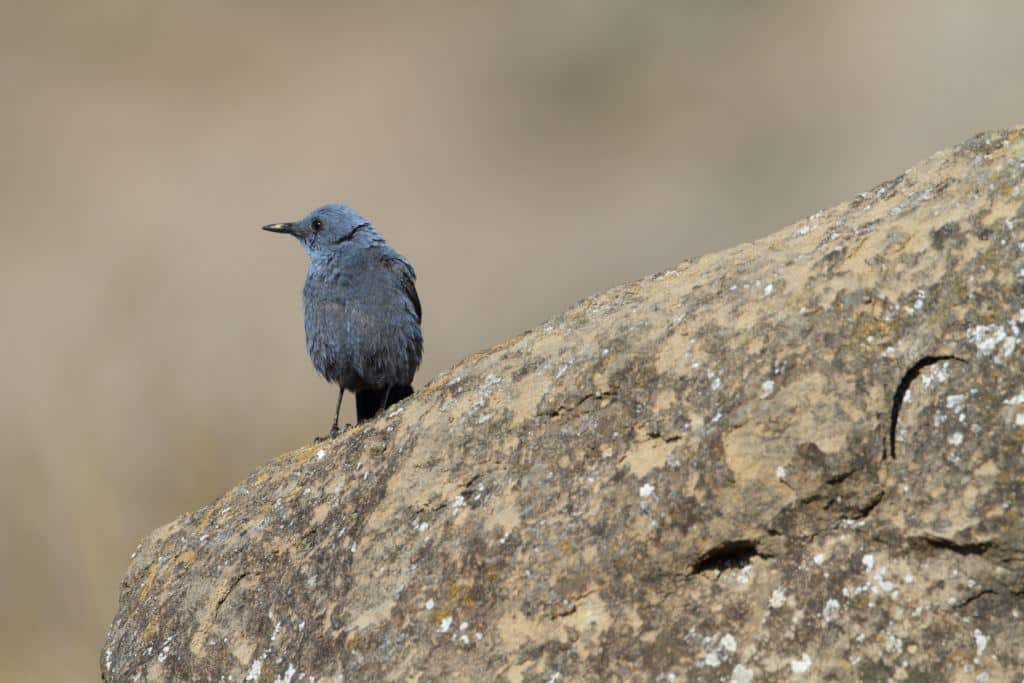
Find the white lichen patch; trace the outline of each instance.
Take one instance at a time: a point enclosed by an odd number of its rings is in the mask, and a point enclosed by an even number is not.
[[[639,496],[642,498],[647,498],[651,496],[655,491],[655,486],[649,483],[644,483],[639,489]]]
[[[316,459],[319,461],[323,459],[326,455],[326,454],[325,450],[321,448],[316,453]]]
[[[973,633],[975,641],[977,653],[979,656],[983,654],[987,647],[989,639],[988,636],[978,629],[975,629]]]
[[[716,635],[702,637],[702,643],[703,657],[696,663],[700,667],[707,667],[716,668],[722,664],[723,660],[727,659],[733,655],[737,649],[737,643],[734,636],[728,633],[720,637]]]
[[[775,473],[777,478],[781,481],[785,479],[787,473],[784,467],[778,466]]]
[[[969,341],[974,344],[980,354],[986,356],[994,355],[996,362],[1010,356],[1017,346],[1019,329],[1014,320],[1010,325],[1009,331],[1002,325],[996,324],[975,326],[968,330],[967,336]]]
[[[275,679],[275,683],[291,683],[292,679],[296,673],[296,669],[292,663],[289,663],[284,675]]]
[[[813,556],[812,560],[815,565],[821,566],[825,559],[825,555],[820,553]]]
[[[161,650],[158,656],[158,660],[161,664],[166,660],[170,652],[171,642],[175,635],[171,635],[164,640],[162,644]]]
[[[963,433],[958,431],[950,435],[947,439],[948,443],[953,446],[958,446],[962,444],[964,437]]]
[[[929,388],[934,384],[938,384],[945,383],[949,378],[948,360],[931,366],[921,375],[921,382],[925,389]],[[908,402],[905,396],[904,403]]]
[[[262,659],[255,659],[251,665],[244,680],[247,681],[258,681],[262,671]]]
[[[720,388],[722,383],[721,378],[721,372],[716,372],[712,370],[707,370],[707,376],[710,383],[710,387],[712,391],[716,391]]]
[[[430,611],[434,609],[436,603],[435,603],[434,599],[431,598],[426,601],[425,606],[426,611]]]
[[[790,667],[793,673],[802,674],[810,670],[813,662],[807,653],[803,653],[799,660],[790,660]]]
[[[787,597],[785,591],[781,588],[776,588],[772,593],[769,600],[769,605],[771,609],[779,609],[785,605]]]
[[[742,664],[737,664],[734,668],[731,675],[730,683],[751,683],[754,679],[754,675],[753,671]]]
[[[822,612],[822,619],[826,622],[830,622],[834,620],[838,617],[840,609],[840,603],[835,599],[831,598],[827,600]]]

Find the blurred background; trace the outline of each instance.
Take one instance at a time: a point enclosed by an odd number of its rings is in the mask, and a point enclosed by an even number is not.
[[[264,223],[300,217],[323,202],[343,200],[367,215],[418,270],[427,349],[417,386],[465,356],[534,326],[587,295],[674,265],[683,259],[765,235],[894,176],[921,159],[980,130],[1023,123],[1024,4],[1015,1],[791,2],[544,2],[326,3],[81,1],[24,3],[0,0],[0,365],[0,680],[95,680],[99,652],[130,554],[146,532],[210,501],[265,461],[326,431],[336,393],[314,374],[305,351],[299,298],[307,261],[297,242],[258,230]]]

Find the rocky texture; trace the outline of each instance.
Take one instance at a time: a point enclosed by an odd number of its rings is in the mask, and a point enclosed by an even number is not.
[[[1024,136],[1015,130],[977,137],[856,198],[771,236],[588,299],[540,328],[464,362],[386,415],[322,446],[306,447],[271,462],[213,504],[152,533],[135,553],[101,659],[104,678],[271,680],[663,680],[1004,680],[1024,670],[1024,384],[1020,335],[1024,319]]]

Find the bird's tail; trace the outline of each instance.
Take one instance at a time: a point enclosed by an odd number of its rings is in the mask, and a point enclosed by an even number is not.
[[[361,422],[375,416],[382,408],[382,402],[385,394],[385,389],[377,390],[366,389],[356,393],[357,420]],[[413,394],[413,388],[409,385],[397,385],[391,388],[386,404],[384,409]]]

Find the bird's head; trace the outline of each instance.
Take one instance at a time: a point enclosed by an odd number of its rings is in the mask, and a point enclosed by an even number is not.
[[[272,232],[290,234],[298,239],[312,258],[343,252],[352,248],[367,245],[378,235],[368,220],[344,204],[327,204],[313,211],[301,220],[295,222],[277,223],[263,226],[264,230]]]

